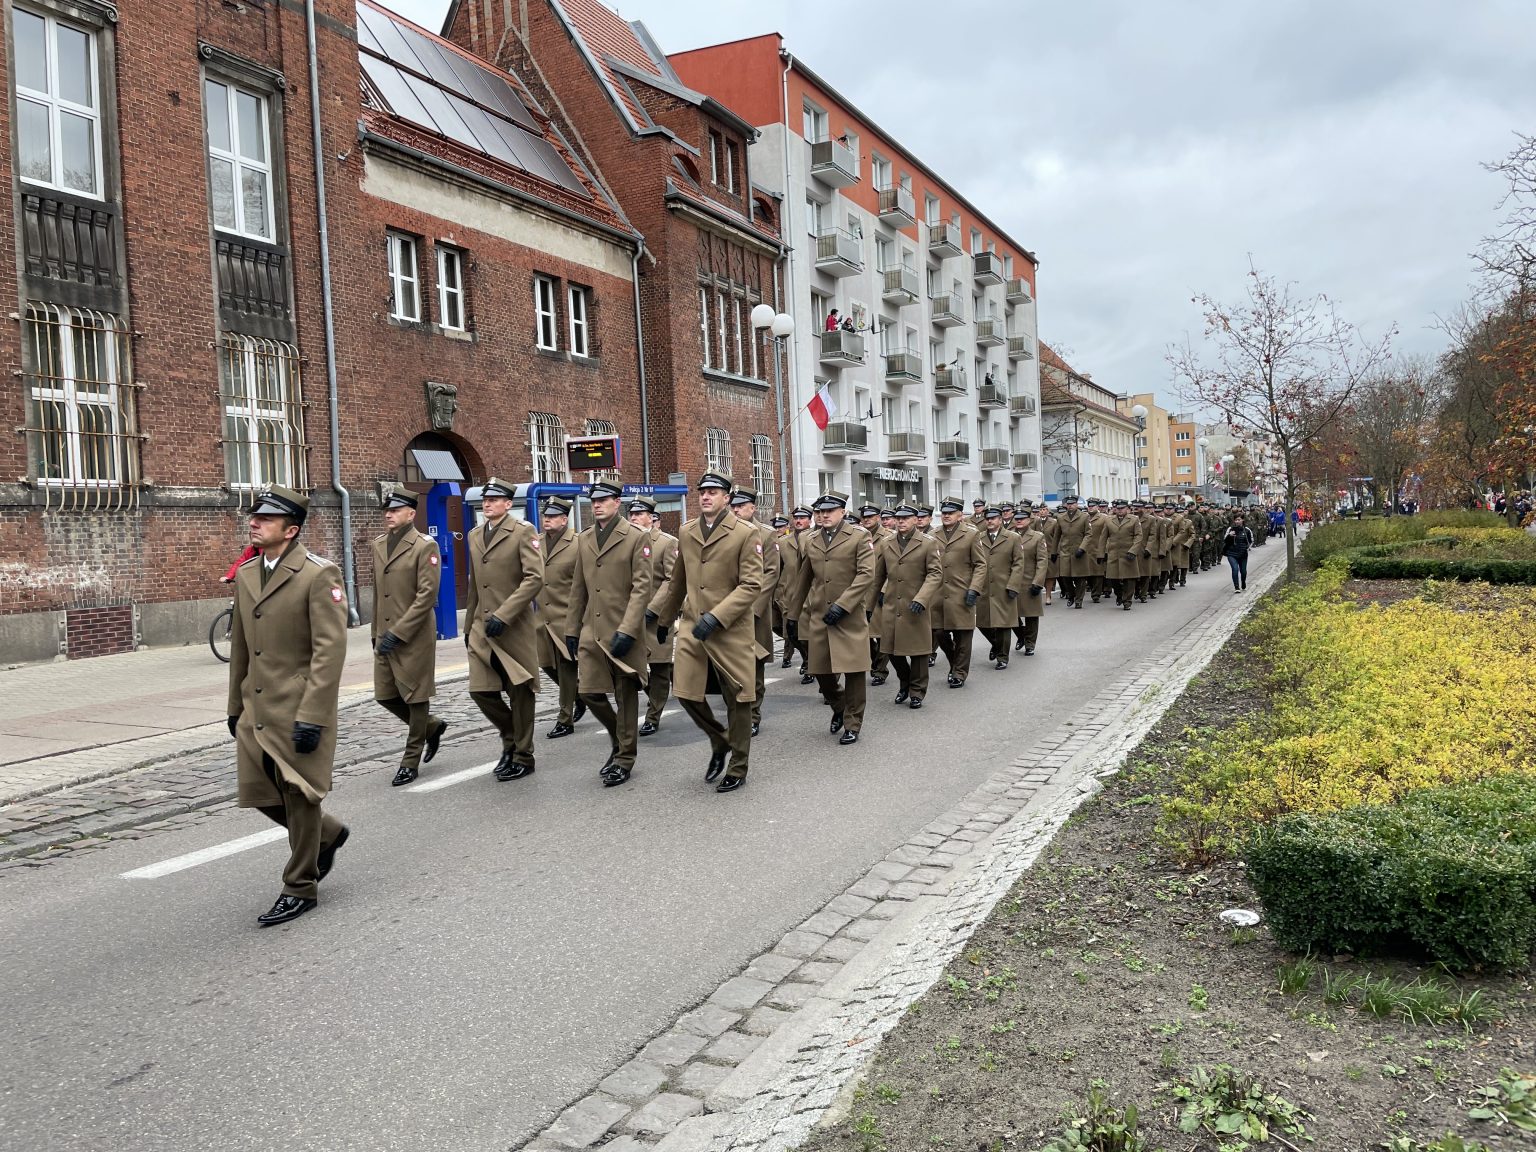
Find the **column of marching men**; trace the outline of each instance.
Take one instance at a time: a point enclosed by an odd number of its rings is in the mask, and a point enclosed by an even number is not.
[[[1006,670],[1012,653],[1034,654],[1048,604],[1081,611],[1086,600],[1132,610],[1216,565],[1242,514],[1200,503],[1065,498],[1060,506],[975,503],[970,518],[958,499],[929,505],[848,508],[848,496],[832,490],[765,527],[757,519],[757,494],[707,472],[695,488],[699,513],[672,536],[661,529],[655,502],[605,480],[589,488],[593,524],[577,534],[570,525],[571,502],[552,496],[539,508],[541,529],[512,515],[515,486],[494,477],[482,487],[482,521],[468,532],[469,572],[464,624],[471,697],[499,737],[498,781],[515,781],[535,773],[535,698],[542,673],[558,687],[558,713],[546,739],[569,737],[587,714],[606,729],[610,750],[597,772],[603,787],[623,785],[635,771],[639,738],[656,734],[671,696],[710,742],[704,780],[724,795],[746,786],[753,737],[761,730],[766,668],[780,636],[784,669],[799,655],[802,684],[817,684],[838,745],[855,745],[864,729],[867,689],[897,677],[896,705],[919,710],[929,695],[930,671],[943,654],[951,690],[967,685],[978,629],[994,669]],[[347,610],[340,571],[298,541],[310,508],[304,494],[273,485],[258,494],[250,510],[251,542],[259,552],[236,573],[228,722],[237,744],[238,801],[287,828],[290,850],[281,896],[258,924],[284,924],[317,906],[318,888],[351,831],[321,808],[331,786],[340,681],[346,653]],[[405,747],[392,784],[409,784],[436,754],[448,724],[430,712],[435,689],[435,607],[441,572],[437,543],[414,528],[418,496],[397,486],[383,498],[386,531],[372,542],[375,699],[407,727]]]

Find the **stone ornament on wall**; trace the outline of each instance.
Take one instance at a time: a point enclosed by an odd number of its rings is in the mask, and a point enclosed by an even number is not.
[[[451,431],[457,408],[457,389],[455,385],[432,381],[427,381],[425,385],[428,417],[431,428],[436,431]]]

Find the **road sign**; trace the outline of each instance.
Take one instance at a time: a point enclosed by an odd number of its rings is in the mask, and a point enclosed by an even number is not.
[[[618,470],[621,466],[620,438],[616,435],[600,435],[596,436],[567,437],[565,441],[568,468],[572,472],[586,472]]]

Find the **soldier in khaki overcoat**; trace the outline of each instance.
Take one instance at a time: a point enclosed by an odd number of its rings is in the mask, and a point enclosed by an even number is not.
[[[1058,574],[1063,593],[1071,608],[1080,609],[1092,574],[1092,565],[1089,559],[1086,538],[1091,527],[1088,515],[1080,509],[1077,495],[1069,494],[1062,499],[1062,510],[1057,514],[1058,536],[1054,546],[1058,556]]]
[[[832,713],[830,730],[844,746],[856,743],[862,729],[870,664],[869,621],[864,613],[870,598],[874,573],[873,542],[863,528],[845,521],[847,495],[837,492],[825,492],[811,505],[817,516],[817,528],[803,536],[798,580],[791,597],[791,616],[802,631],[808,652],[808,667]]]
[[[978,626],[990,644],[988,659],[993,660],[998,671],[1008,668],[1010,632],[1021,620],[1019,599],[1024,587],[1025,576],[1018,534],[1002,529],[1001,508],[987,507],[980,544],[987,565],[987,584],[977,606]]]
[[[976,621],[976,605],[986,586],[986,560],[980,545],[980,533],[971,525],[963,522],[963,504],[957,499],[945,499],[940,506],[942,525],[934,536],[940,550],[943,574],[940,596],[929,612],[936,648],[944,653],[949,663],[948,685],[952,688],[963,688],[968,676]]]
[[[785,635],[785,616],[783,610],[785,595],[798,573],[798,551],[797,542],[788,517],[778,514],[771,521],[780,553],[780,569],[773,596],[773,631],[782,641],[782,668],[789,668],[793,660],[794,648]]]
[[[625,783],[635,766],[639,723],[638,698],[641,684],[649,675],[645,644],[639,641],[647,624],[645,618],[652,595],[653,565],[649,533],[629,523],[622,513],[622,485],[614,480],[593,483],[588,494],[595,523],[577,537],[577,558],[563,640],[570,655],[577,660],[581,698],[610,735],[611,751],[599,773],[606,788]]]
[[[755,696],[752,712],[751,735],[755,737],[760,732],[762,706],[766,691],[765,667],[773,652],[773,597],[781,575],[782,561],[776,533],[770,528],[756,521],[757,492],[739,488],[729,499],[729,507],[733,514],[751,526],[758,535],[764,563],[763,584],[754,607],[754,626],[756,647]]]
[[[286,487],[272,486],[257,493],[250,511],[250,541],[262,553],[246,562],[235,575],[227,712],[231,734],[237,741],[238,805],[255,808],[288,831],[290,858],[284,870],[282,895],[257,922],[266,927],[294,919],[317,906],[318,889],[350,831],[321,807],[332,785],[340,681],[346,656],[348,611],[339,568],[308,551],[297,539],[308,514],[308,498]]]
[[[1112,502],[1110,516],[1101,540],[1106,560],[1107,577],[1114,590],[1116,603],[1125,610],[1130,610],[1132,597],[1138,577],[1143,547],[1143,532],[1139,519],[1131,513],[1129,503],[1122,498]]]
[[[1088,590],[1092,603],[1100,603],[1105,593],[1105,566],[1100,548],[1100,540],[1108,514],[1107,501],[1097,497],[1088,499],[1087,505],[1090,527],[1085,539],[1092,574],[1088,581]]]
[[[653,602],[648,621],[656,625],[658,641],[664,643],[671,627],[666,623],[680,616],[674,660],[674,690],[681,706],[709,738],[712,752],[704,780],[712,783],[725,771],[715,790],[727,794],[744,786],[749,767],[756,644],[754,608],[763,585],[762,543],[751,527],[728,512],[731,479],[721,474],[707,471],[697,485],[700,516],[682,526],[678,538],[676,562],[664,596]],[[722,726],[705,698],[712,691],[722,695],[728,720]]]
[[[1043,596],[1045,580],[1049,565],[1049,546],[1043,534],[1034,528],[1031,521],[1025,521],[1028,526],[1020,537],[1021,568],[1026,588],[1019,601],[1020,608],[1022,636],[1016,645],[1016,650],[1022,650],[1025,656],[1033,655],[1037,644],[1040,623],[1044,606]]]
[[[629,522],[648,534],[652,563],[652,590],[653,602],[663,594],[671,575],[676,555],[676,538],[660,529],[656,500],[644,495],[633,497],[628,506]],[[646,645],[645,661],[649,672],[646,680],[647,710],[639,729],[639,736],[654,735],[659,729],[662,713],[671,692],[672,678],[673,642],[657,643],[653,627],[647,626],[641,639]],[[667,621],[669,629],[675,622]]]
[[[939,550],[932,537],[916,529],[917,508],[907,503],[895,508],[896,529],[876,546],[873,586],[876,596],[881,651],[889,655],[900,686],[894,702],[918,710],[926,697],[929,680],[928,657],[933,648],[933,633],[926,620],[927,607],[938,595],[942,574]]]
[[[385,494],[383,512],[387,532],[373,540],[374,599],[372,625],[375,700],[408,726],[407,744],[391,785],[400,786],[417,779],[420,763],[433,760],[448,723],[430,714],[430,702],[435,693],[435,609],[440,583],[440,554],[436,542],[414,529],[418,495],[398,486]]]
[[[539,667],[559,688],[559,705],[555,724],[545,735],[555,740],[570,735],[587,709],[578,694],[578,672],[576,663],[569,658],[564,642],[564,632],[576,562],[576,535],[569,521],[572,504],[564,498],[551,496],[545,500],[540,516],[544,567],[544,582],[536,600],[537,641]]]
[[[1191,544],[1194,538],[1194,525],[1185,507],[1181,505],[1175,508],[1171,520],[1173,534],[1170,543],[1170,554],[1173,570],[1170,580],[1170,586],[1183,587],[1187,585],[1187,578],[1190,561]]]
[[[1048,547],[1048,569],[1044,602],[1048,606],[1052,601],[1052,588],[1058,578],[1059,566],[1058,542],[1060,534],[1060,525],[1048,506],[1042,501],[1035,506],[1034,517],[1037,529],[1045,536]]]
[[[494,476],[482,487],[482,510],[486,521],[469,532],[470,567],[465,617],[470,696],[499,733],[503,750],[493,773],[499,781],[518,779],[534,773],[533,733],[535,694],[539,689],[537,627],[532,603],[542,590],[544,575],[542,544],[533,526],[510,515],[515,488]]]
[[[883,523],[888,514],[875,505],[867,503],[859,508],[860,525],[870,534],[870,538],[877,550],[890,531]],[[880,629],[872,625],[870,632],[871,658],[870,686],[884,685],[888,678],[890,667],[888,655],[879,647]],[[875,606],[872,599],[866,610],[866,617],[872,621]],[[877,593],[872,587],[871,597]]]

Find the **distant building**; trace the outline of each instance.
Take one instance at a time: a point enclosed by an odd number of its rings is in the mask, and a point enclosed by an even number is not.
[[[1140,426],[1136,439],[1137,461],[1138,493],[1144,497],[1173,484],[1173,457],[1169,413],[1156,402],[1155,394],[1149,393],[1138,393],[1123,397],[1118,402],[1118,409],[1122,414],[1131,416]],[[1133,413],[1137,405],[1147,410],[1145,415],[1139,418]]]
[[[1132,499],[1137,495],[1135,440],[1140,431],[1135,420],[1119,411],[1120,397],[1072,368],[1046,344],[1041,343],[1041,427],[1046,501],[1056,502],[1069,493],[1081,498]]]

